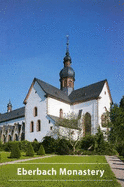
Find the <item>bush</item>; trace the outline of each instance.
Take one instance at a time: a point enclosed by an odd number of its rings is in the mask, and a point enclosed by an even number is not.
[[[90,148],[90,150],[94,150],[95,142],[95,136],[93,135],[88,135],[90,136],[86,136],[82,139],[81,144],[81,148],[85,150],[89,150],[87,149]]]
[[[53,138],[49,136],[45,136],[43,140],[42,144],[44,148],[46,153],[52,153],[56,151],[57,144],[57,140],[56,140]]]
[[[26,140],[24,140],[19,142],[20,150],[26,152],[28,143],[30,142]]]
[[[33,158],[34,154],[34,151],[32,146],[30,142],[27,144],[26,156],[32,156]]]
[[[18,144],[19,143],[14,142],[10,145],[12,145],[11,150],[10,157],[13,158],[20,158],[21,156],[20,150]]]
[[[68,155],[73,151],[69,148],[71,148],[70,144],[68,143],[70,142],[64,139],[60,139],[62,140],[59,140],[57,150],[56,150],[59,155]]]
[[[1,141],[0,142],[0,151],[4,150],[3,149],[3,145]]]
[[[117,151],[118,151],[119,155],[124,157],[124,142],[123,141],[119,143],[118,143],[116,147]]]
[[[39,152],[38,151],[40,147],[40,143],[35,140],[36,141],[31,142],[33,148],[35,152]]]
[[[4,145],[4,151],[10,152],[12,149],[13,143],[14,143],[16,142],[8,141],[10,142],[6,142]],[[18,145],[18,142],[17,143]]]
[[[45,151],[43,145],[41,145],[37,153],[39,155],[45,155]]]

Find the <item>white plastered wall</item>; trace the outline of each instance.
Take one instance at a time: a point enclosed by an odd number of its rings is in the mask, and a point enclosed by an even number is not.
[[[53,125],[52,120],[48,119],[47,114],[47,98],[45,97],[45,93],[41,88],[37,82],[35,82],[34,86],[32,88],[28,98],[27,101],[25,108],[25,139],[29,141],[33,141],[35,138],[39,141],[40,141],[44,138],[43,137],[47,135],[50,129],[50,125],[51,126]],[[40,120],[41,122],[41,131],[38,131],[37,133],[37,121]],[[30,132],[30,126],[32,120],[34,123],[34,132]],[[34,116],[34,107],[37,107],[38,112],[37,116]]]
[[[79,110],[82,110],[82,114],[85,115],[87,112],[90,113],[91,117],[91,134],[95,134],[97,132],[98,124],[98,101],[96,100],[90,100],[92,101],[88,101],[76,104],[71,106],[71,112],[73,112],[77,114],[79,113]]]
[[[63,116],[65,116],[68,112],[69,114],[70,108],[70,104],[67,104],[61,101],[57,100],[53,98],[48,97],[48,114],[51,115],[55,116],[60,117],[60,109],[64,110],[63,111]]]
[[[99,119],[98,117],[98,122],[102,130],[106,130],[106,128],[103,128],[101,125],[101,115],[106,112],[106,110],[110,111],[110,107],[111,101],[107,85],[107,83],[105,83],[103,88],[100,94],[100,99],[98,101],[99,104],[98,107],[99,105],[98,109],[98,113]]]

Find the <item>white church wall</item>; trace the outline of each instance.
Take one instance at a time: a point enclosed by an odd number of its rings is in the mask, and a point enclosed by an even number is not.
[[[106,82],[100,94],[100,98],[98,102],[99,102],[98,113],[99,119],[98,117],[98,122],[102,130],[106,130],[106,128],[103,128],[101,125],[101,115],[106,112],[106,110],[110,111],[110,107],[111,101],[108,90],[107,85],[107,84]]]
[[[70,105],[61,101],[57,100],[53,98],[50,98],[49,96],[48,101],[48,114],[51,115],[55,116],[60,117],[60,109],[64,110],[63,111],[63,116],[65,116],[68,112],[69,114],[70,109]]]
[[[76,104],[71,106],[71,112],[73,112],[77,114],[79,113],[79,110],[82,110],[82,114],[85,115],[87,112],[90,113],[91,117],[91,134],[95,134],[97,132],[98,124],[98,101],[96,100],[90,100],[92,101],[88,101]]]
[[[29,141],[34,141],[32,140],[37,139],[39,141],[41,141],[44,136],[46,136],[46,135],[50,129],[51,123],[49,119],[47,117],[47,98],[45,97],[45,93],[38,84],[39,83],[35,82],[34,86],[33,86],[28,98],[27,101],[25,108],[26,127],[25,128],[25,139]],[[41,130],[39,131],[37,131],[37,123],[39,119],[41,123]],[[30,126],[32,120],[34,124],[34,132],[30,132]],[[34,116],[34,108],[37,107],[37,116]]]

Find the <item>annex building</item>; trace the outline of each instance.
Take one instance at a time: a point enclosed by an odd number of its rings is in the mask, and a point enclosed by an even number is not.
[[[44,136],[52,135],[52,133],[56,127],[56,121],[60,118],[67,118],[71,114],[77,115],[79,118],[79,122],[77,125],[65,126],[57,126],[57,129],[66,136],[70,129],[75,139],[76,139],[80,130],[81,132],[81,136],[85,136],[87,134],[95,134],[99,126],[105,132],[107,127],[102,126],[106,119],[105,112],[110,110],[110,104],[112,103],[112,99],[108,83],[106,79],[101,81],[81,88],[76,90],[74,89],[75,77],[75,72],[71,66],[72,63],[68,46],[69,44],[67,40],[67,45],[66,54],[63,61],[64,65],[63,69],[60,72],[60,89],[57,88],[39,79],[35,78],[34,79],[23,102],[25,106],[12,111],[12,105],[10,101],[7,106],[7,112],[3,114],[0,114],[0,141],[5,142],[17,140],[17,141],[24,140],[33,141],[36,139],[41,142]]]

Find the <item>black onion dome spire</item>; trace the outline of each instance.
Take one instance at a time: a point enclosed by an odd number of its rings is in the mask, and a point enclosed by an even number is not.
[[[60,72],[60,79],[68,77],[70,77],[74,78],[75,81],[75,73],[72,67],[64,67]]]
[[[69,36],[67,34],[66,38],[67,37],[66,50],[66,57],[65,55],[63,63],[65,64],[66,61],[70,61],[70,63],[72,63],[71,58],[69,52]]]
[[[74,89],[75,73],[72,67],[71,66],[71,58],[69,52],[69,39],[67,35],[66,51],[66,56],[64,58],[64,62],[63,60],[64,66],[65,67],[61,70],[59,76],[60,74],[60,89],[66,93],[68,95],[72,94],[71,93]]]
[[[70,67],[71,63],[72,63],[71,58],[69,52],[69,36],[67,36],[66,51],[66,56],[64,58],[64,62],[63,60],[64,66],[64,67],[60,72],[60,80],[63,78],[70,77],[74,79],[75,81],[75,73],[72,67]]]

